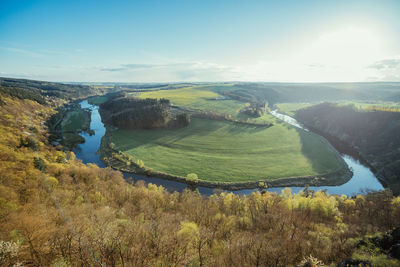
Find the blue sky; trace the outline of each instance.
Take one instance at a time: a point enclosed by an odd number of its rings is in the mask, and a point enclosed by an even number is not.
[[[400,81],[400,1],[317,1],[197,0],[89,1],[10,1],[0,0],[0,76],[28,78],[56,81],[170,82],[177,81],[275,81],[286,82],[373,81]]]

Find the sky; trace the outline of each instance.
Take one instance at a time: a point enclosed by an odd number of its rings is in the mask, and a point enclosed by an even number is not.
[[[67,0],[42,0],[38,1],[0,0],[0,76],[66,82],[186,82],[243,81],[290,82],[331,82],[400,81],[400,1],[375,0],[296,1],[282,0],[278,1],[256,0],[112,0],[81,1]]]

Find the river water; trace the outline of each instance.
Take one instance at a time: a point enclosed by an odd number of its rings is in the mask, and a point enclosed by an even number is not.
[[[384,190],[382,185],[371,170],[350,155],[342,154],[343,159],[353,172],[353,177],[345,184],[338,186],[330,186],[308,187],[312,190],[326,190],[331,194],[342,194],[350,196],[358,193],[362,193],[371,190]],[[101,167],[105,167],[100,158],[98,151],[100,146],[101,140],[105,133],[105,128],[98,111],[98,106],[89,104],[87,100],[83,100],[80,104],[82,108],[91,109],[91,118],[90,129],[94,130],[94,136],[84,132],[79,135],[85,138],[85,142],[73,150],[77,157],[84,163],[94,163]],[[157,185],[161,185],[171,192],[176,191],[182,192],[187,187],[186,184],[173,181],[165,180],[154,177],[149,177],[128,173],[123,173],[125,179],[134,181],[143,180],[147,183],[152,183]],[[302,129],[308,131],[301,126],[296,120],[286,115],[278,113],[275,109],[271,114],[291,125]],[[199,193],[206,195],[210,195],[214,193],[214,188],[198,187]],[[243,190],[231,191],[236,194],[248,194],[259,189],[245,189]],[[304,187],[290,187],[292,192],[296,193],[304,189]],[[280,192],[284,187],[270,188],[267,191],[276,192]]]

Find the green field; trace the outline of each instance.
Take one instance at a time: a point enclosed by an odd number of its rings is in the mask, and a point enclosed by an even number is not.
[[[350,105],[361,111],[363,110],[367,110],[367,111],[372,109],[383,110],[389,110],[393,112],[399,112],[400,110],[400,103],[396,102],[382,101],[373,101],[365,102],[351,101],[348,101],[340,103],[340,105]]]
[[[237,124],[230,122],[193,118],[189,126],[184,128],[171,130],[117,130],[112,132],[113,140],[117,149],[132,155],[137,159],[143,160],[145,165],[154,169],[175,175],[184,176],[190,173],[196,173],[200,180],[232,182],[254,181],[263,179],[268,180],[283,177],[307,176],[335,171],[342,166],[343,162],[338,160],[336,152],[321,138],[317,135],[294,128],[283,123],[275,125],[269,128]]]
[[[367,111],[372,109],[383,110],[387,110],[399,112],[400,110],[400,104],[396,102],[380,101],[359,102],[357,101],[344,101],[340,102],[335,102],[342,106],[346,105],[350,105],[357,109],[361,111],[363,110]],[[313,103],[280,103],[276,105],[279,111],[280,112],[290,116],[294,117],[297,110],[305,108],[318,104],[318,102]]]
[[[92,97],[88,99],[88,103],[94,105],[99,105],[107,101],[108,97],[104,96],[94,96],[96,97]]]
[[[318,103],[280,103],[276,105],[280,113],[283,113],[289,116],[294,117],[297,110],[311,106],[316,104]]]
[[[197,110],[210,111],[225,115],[231,115],[233,119],[259,124],[266,123],[273,123],[277,121],[273,116],[267,113],[263,116],[257,118],[241,113],[240,110],[245,107],[246,103],[230,99],[224,99],[223,95],[216,93],[222,91],[225,89],[229,90],[230,86],[221,86],[217,87],[207,86],[199,86],[197,87],[189,87],[171,90],[164,90],[141,93],[136,95],[142,98],[166,98],[170,100],[172,104],[179,106]]]
[[[233,116],[238,116],[239,110],[245,106],[245,103],[234,100],[224,100],[222,95],[207,89],[200,87],[186,87],[186,88],[170,90],[164,90],[141,93],[139,96],[142,98],[166,98],[170,100],[172,104],[188,108],[200,110],[206,110],[213,111],[217,112],[221,114],[229,114]]]
[[[63,131],[69,131],[73,132],[86,129],[89,127],[89,113],[83,110],[79,109],[75,110],[73,110],[67,113],[67,114],[62,123],[62,127]]]
[[[90,112],[86,110],[81,109],[79,105],[73,105],[68,111],[64,117],[61,125],[62,133],[64,140],[65,145],[71,148],[85,141],[84,138],[79,135],[78,132],[85,131],[89,130],[90,126]]]

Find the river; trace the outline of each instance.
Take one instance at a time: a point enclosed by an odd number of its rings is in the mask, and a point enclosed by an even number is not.
[[[359,193],[363,193],[369,190],[384,190],[382,185],[371,170],[350,155],[342,154],[341,155],[346,163],[353,172],[353,177],[345,184],[338,186],[330,186],[308,187],[312,190],[326,190],[331,194],[342,194],[350,196]],[[83,100],[80,104],[82,108],[91,109],[91,118],[90,129],[94,130],[95,134],[91,135],[85,132],[79,134],[85,138],[85,142],[74,149],[76,156],[84,163],[92,163],[96,164],[100,167],[105,167],[101,160],[98,152],[102,138],[106,131],[98,110],[98,106],[89,104],[87,100]],[[147,183],[152,183],[157,185],[161,185],[171,192],[176,191],[182,192],[187,187],[186,184],[173,181],[165,180],[154,177],[149,177],[128,173],[123,173],[125,179],[134,181],[143,180]],[[294,119],[286,115],[278,113],[275,109],[271,114],[291,125],[307,131],[309,131],[303,127]],[[214,188],[198,187],[199,192],[204,195],[210,195],[214,193]],[[236,194],[248,194],[259,189],[242,189],[244,190],[230,191]],[[296,193],[304,189],[304,187],[290,187],[292,192]],[[280,192],[284,187],[279,187],[275,188],[269,188],[268,191],[275,192]]]

